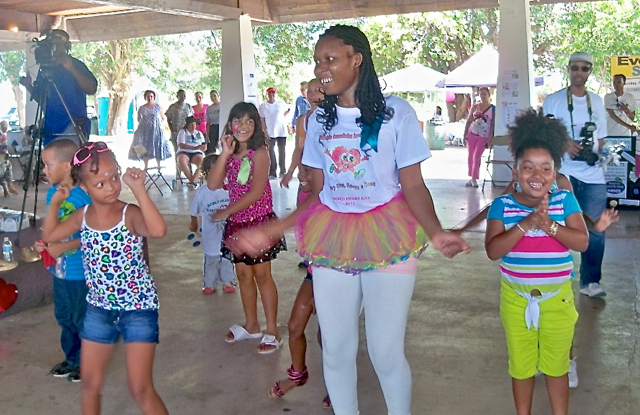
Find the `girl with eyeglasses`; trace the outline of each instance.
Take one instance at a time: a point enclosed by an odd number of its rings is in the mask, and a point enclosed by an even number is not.
[[[103,141],[82,146],[73,156],[72,177],[91,198],[92,204],[76,211],[63,222],[59,221],[57,214],[61,204],[69,195],[69,186],[61,185],[51,198],[49,210],[43,226],[42,238],[46,242],[60,241],[80,231],[82,256],[87,267],[85,273],[88,287],[87,310],[81,333],[82,342],[81,369],[83,383],[81,405],[83,414],[99,414],[101,406],[101,391],[106,370],[121,336],[124,342],[130,391],[136,403],[144,414],[168,414],[166,407],[154,388],[152,374],[155,351],[159,339],[158,316],[158,299],[156,286],[143,253],[143,238],[162,238],[166,233],[165,221],[150,198],[145,187],[145,174],[143,170],[128,167],[121,180],[119,167],[114,154]],[[120,200],[121,181],[128,185],[139,205],[128,204]]]

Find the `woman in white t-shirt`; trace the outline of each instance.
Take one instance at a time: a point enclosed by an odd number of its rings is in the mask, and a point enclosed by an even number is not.
[[[185,127],[178,132],[177,139],[178,150],[176,153],[178,167],[188,180],[190,187],[197,188],[200,175],[200,169],[204,156],[204,152],[206,148],[206,140],[203,134],[195,128],[199,121],[193,116],[187,116],[185,123]],[[197,166],[192,173],[190,164]]]
[[[410,413],[412,384],[410,368],[404,353],[405,328],[417,270],[417,257],[426,248],[428,239],[449,258],[470,248],[459,236],[443,230],[436,215],[431,197],[422,177],[420,163],[430,156],[415,113],[406,101],[396,97],[384,97],[381,92],[366,36],[356,27],[339,25],[329,28],[320,38],[315,49],[315,74],[322,84],[325,96],[318,110],[310,117],[302,162],[312,169],[312,193],[292,215],[263,229],[242,235],[240,248],[250,252],[260,252],[276,241],[285,230],[295,224],[299,253],[312,264],[316,310],[322,331],[324,376],[335,414],[358,414],[356,387],[356,361],[360,307],[364,307],[367,342],[370,357],[381,384],[389,413],[406,415]]]

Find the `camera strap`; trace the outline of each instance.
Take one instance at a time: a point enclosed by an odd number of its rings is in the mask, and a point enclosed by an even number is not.
[[[575,135],[574,126],[575,128],[573,117],[573,95],[571,91],[570,87],[567,87],[567,96],[568,110],[570,114],[571,126],[571,131],[573,140],[575,140]],[[589,122],[592,122],[592,109],[590,96],[587,90],[586,92],[586,96],[588,113],[589,117]]]

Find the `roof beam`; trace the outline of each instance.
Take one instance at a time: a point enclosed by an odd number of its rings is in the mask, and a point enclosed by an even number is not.
[[[40,33],[43,29],[51,27],[57,17],[52,16],[22,12],[11,10],[2,10],[0,14],[0,30],[10,30],[15,27],[17,27],[19,31]]]
[[[242,9],[199,0],[76,0],[83,3],[97,4],[136,9],[181,16],[218,21],[230,19],[237,19],[242,13]]]

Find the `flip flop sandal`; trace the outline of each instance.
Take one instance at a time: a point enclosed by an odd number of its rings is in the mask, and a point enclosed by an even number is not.
[[[274,347],[264,350],[258,349],[258,354],[270,354],[278,350],[283,343],[283,339],[277,340],[275,336],[268,334],[264,334],[260,343],[262,345],[272,346]]]
[[[241,326],[236,324],[230,327],[230,331],[233,335],[232,339],[225,337],[225,341],[228,343],[233,343],[249,339],[256,339],[262,336],[262,332],[252,333],[248,333],[246,329]]]

